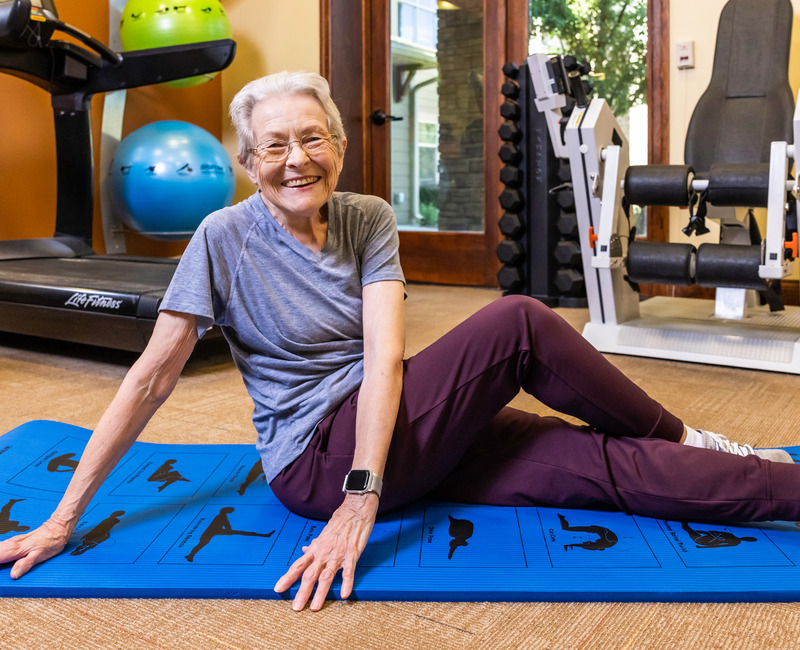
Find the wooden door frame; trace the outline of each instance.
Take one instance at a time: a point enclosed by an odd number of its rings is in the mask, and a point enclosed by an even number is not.
[[[670,128],[669,103],[670,66],[669,31],[669,0],[648,0],[647,18],[649,27],[648,32],[646,92],[648,107],[648,164],[669,164],[670,158],[669,144]],[[666,242],[669,238],[669,209],[665,207],[650,207],[648,215],[646,235],[649,240]]]
[[[404,270],[409,281],[497,287],[496,274],[500,267],[495,251],[502,237],[496,225],[501,215],[499,203],[501,161],[493,152],[499,145],[502,66],[506,61],[523,62],[528,55],[528,0],[484,0],[484,128],[485,156],[484,233],[400,231],[400,244]],[[390,181],[389,159],[372,155],[373,148],[388,152],[389,129],[372,125],[368,116],[377,106],[389,106],[389,84],[372,84],[373,79],[390,79],[390,63],[385,39],[389,29],[389,0],[320,0],[321,30],[321,73],[330,81],[334,99],[358,117],[344,124],[348,135],[348,150],[339,185],[350,190],[378,194],[389,201]],[[651,164],[669,162],[669,0],[648,0],[648,80],[649,160]],[[648,237],[665,240],[667,215],[655,213],[648,219]],[[360,38],[349,38],[354,25],[360,26]]]

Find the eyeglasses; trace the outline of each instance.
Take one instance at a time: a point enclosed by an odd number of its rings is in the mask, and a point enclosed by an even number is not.
[[[332,134],[323,134],[313,133],[304,136],[301,138],[288,141],[280,140],[270,140],[262,143],[253,148],[247,150],[258,157],[263,161],[270,163],[277,162],[281,162],[288,158],[295,143],[297,143],[306,154],[311,157],[320,153],[333,144],[336,136]]]

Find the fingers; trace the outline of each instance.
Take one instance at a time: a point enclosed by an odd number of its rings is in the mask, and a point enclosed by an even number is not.
[[[10,577],[16,580],[29,571],[34,566],[56,555],[62,551],[69,537],[69,532],[64,527],[46,521],[42,526],[33,531],[6,540],[0,544],[0,564],[13,563],[10,573]]]
[[[6,564],[12,562],[19,563],[16,561],[25,556],[25,553],[19,549],[18,545],[14,542],[20,538],[12,538],[0,544],[0,564]],[[26,572],[29,568],[15,573],[12,567],[11,577],[15,579]]]
[[[309,549],[290,568],[278,581],[275,586],[275,591],[280,593],[286,590],[302,576],[300,586],[291,606],[296,611],[301,611],[314,593],[314,597],[309,608],[314,611],[319,611],[323,606],[340,565],[336,560],[328,560],[316,559],[313,551]],[[313,590],[316,584],[316,591]]]
[[[319,611],[324,604],[337,571],[326,567],[323,568],[315,582],[317,586],[310,607],[311,611]],[[310,595],[310,591],[314,583],[314,579],[310,578],[307,590],[304,592],[305,585],[305,576],[299,592],[293,603],[293,608],[296,612],[302,610]]]
[[[19,561],[35,551],[36,545],[33,532],[13,537],[0,543],[0,564],[4,564]]]
[[[281,593],[285,591],[298,580],[313,560],[313,556],[307,553],[309,547],[303,547],[303,556],[294,562],[290,568],[277,582],[274,587],[275,592]]]
[[[355,569],[355,562],[346,562],[342,568],[342,584],[340,592],[340,596],[343,600],[347,599],[351,595],[354,583]]]
[[[10,577],[15,580],[25,574],[35,565],[47,559],[39,556],[39,554],[33,553],[23,557],[14,563],[10,572]]]
[[[283,592],[300,579],[300,585],[291,605],[295,611],[301,611],[313,596],[310,606],[311,611],[319,611],[324,604],[336,575],[340,569],[344,569],[343,578],[342,598],[347,598],[352,591],[356,563],[363,547],[351,541],[345,544],[327,545],[318,538],[304,552],[303,556],[294,562],[288,571],[277,581],[274,591]]]
[[[342,581],[341,598],[348,598],[352,592],[356,564],[366,545],[373,527],[377,508],[377,498],[369,499],[369,495],[360,501],[356,499],[347,500],[335,513],[316,539],[302,549],[303,554],[276,583],[274,588],[277,593],[284,592],[300,578],[301,583],[292,605],[295,611],[301,611],[312,597],[310,609],[317,611],[322,608],[338,571],[342,569]]]
[[[300,587],[292,603],[292,607],[294,611],[299,611],[303,609],[313,589],[315,582],[314,574],[309,568],[303,575]]]
[[[305,556],[309,558],[299,566],[296,562],[292,569],[304,567],[300,587],[293,601],[292,607],[296,611],[301,611],[314,593],[310,606],[311,611],[319,611],[324,604],[336,575],[342,569],[342,586],[340,594],[342,599],[349,597],[352,592],[356,564],[364,546],[351,541],[347,545],[344,551],[337,549],[333,552],[324,554],[315,559],[310,551]],[[290,584],[296,581],[300,574],[291,570],[280,581],[286,580]]]
[[[58,543],[53,545],[41,547],[36,549],[17,561],[13,566],[10,574],[13,579],[17,579],[26,573],[36,565],[45,561],[59,554],[63,551],[65,544]]]

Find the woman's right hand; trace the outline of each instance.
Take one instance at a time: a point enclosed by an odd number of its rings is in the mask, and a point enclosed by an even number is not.
[[[0,564],[14,562],[10,574],[11,579],[17,579],[26,573],[34,566],[58,554],[63,550],[70,538],[71,530],[63,524],[59,523],[51,518],[38,528],[27,533],[10,538],[0,543]]]

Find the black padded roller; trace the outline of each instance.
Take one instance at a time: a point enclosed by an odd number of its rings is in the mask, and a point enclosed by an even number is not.
[[[694,258],[696,250],[692,244],[675,244],[643,241],[633,243],[628,247],[627,266],[628,277],[634,282],[679,285],[691,285],[694,281]]]
[[[759,277],[759,267],[762,263],[762,253],[760,245],[743,245],[703,244],[697,249],[696,268],[696,279],[698,284],[702,286],[752,289],[761,290],[767,288],[767,281]]]
[[[624,188],[625,198],[630,204],[644,206],[650,205],[663,206],[676,206],[685,207],[689,205],[691,194],[690,184],[694,175],[692,167],[687,165],[642,165],[629,167],[625,175]]]
[[[752,207],[767,207],[769,190],[769,175],[770,167],[768,163],[756,163],[752,164],[716,164],[711,166],[709,174],[708,201],[715,206]]]

